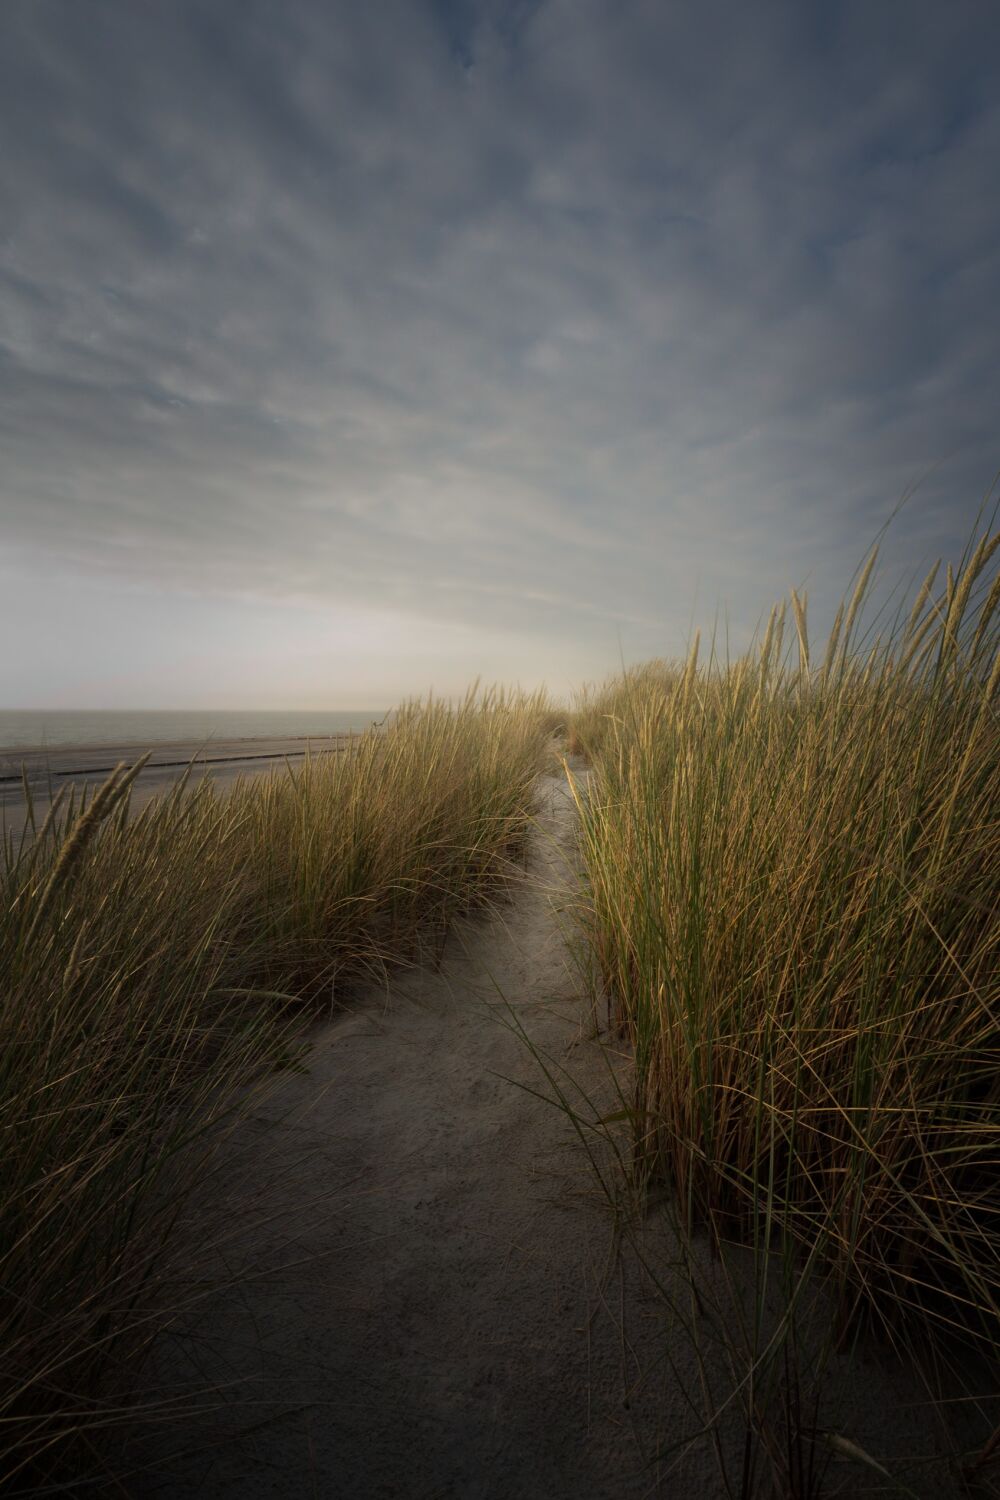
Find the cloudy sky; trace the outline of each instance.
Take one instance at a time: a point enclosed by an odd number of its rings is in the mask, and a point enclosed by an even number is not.
[[[735,647],[789,584],[807,585],[817,630],[899,497],[918,486],[890,532],[885,585],[961,548],[1000,462],[1000,21],[994,0],[818,0],[79,0],[2,0],[0,42],[0,706],[366,706],[430,687],[452,692],[473,676],[565,687],[626,661],[681,652],[690,629],[724,611]]]

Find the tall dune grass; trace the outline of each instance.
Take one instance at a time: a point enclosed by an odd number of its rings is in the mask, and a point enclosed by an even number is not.
[[[179,788],[130,817],[124,767],[83,808],[65,802],[17,848],[8,836],[0,869],[0,1362],[0,1482],[27,1488],[57,1476],[70,1444],[117,1419],[118,1373],[153,1335],[165,1308],[159,1280],[172,1225],[196,1174],[206,1169],[224,1118],[262,1086],[307,1005],[336,1005],[357,981],[436,947],[456,913],[495,887],[526,838],[550,725],[545,699],[487,693],[453,708],[441,703],[407,705],[384,732],[364,735],[350,751],[218,795],[209,783]]]
[[[349,757],[308,761],[301,769],[244,786],[231,797],[231,814],[245,818],[249,857],[259,877],[256,925],[260,935],[266,983],[292,987],[301,996],[335,1003],[342,986],[379,972],[394,959],[433,956],[456,912],[476,899],[503,871],[506,861],[521,851],[530,825],[531,791],[549,738],[545,696],[527,698],[472,694],[455,710],[446,703],[410,704],[398,711],[388,732],[362,736]]]
[[[666,1173],[688,1222],[763,1244],[797,1245],[827,1265],[846,1320],[864,1305],[896,1335],[905,1325],[957,1329],[995,1350],[1000,1254],[1000,603],[996,534],[970,549],[957,571],[931,572],[910,613],[877,638],[859,632],[875,561],[873,553],[818,659],[811,652],[805,600],[773,611],[763,640],[739,661],[700,660],[697,637],[686,665],[653,664],[588,695],[570,729],[593,763],[588,795],[579,794],[588,889],[583,917],[615,1024],[631,1037],[635,1053],[634,1147],[641,1170]]]

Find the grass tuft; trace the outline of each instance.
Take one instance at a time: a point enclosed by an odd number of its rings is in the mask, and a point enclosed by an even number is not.
[[[497,888],[528,837],[536,776],[546,758],[554,713],[543,697],[472,691],[462,704],[411,703],[343,755],[320,758],[219,795],[209,782],[184,784],[129,817],[128,790],[142,765],[121,768],[81,807],[65,792],[42,824],[16,845],[6,836],[0,865],[0,966],[5,978],[0,1024],[0,1484],[26,1491],[56,1484],[95,1432],[129,1416],[120,1381],[170,1313],[163,1281],[166,1248],[185,1197],[209,1165],[222,1123],[252,1100],[293,1044],[305,1007],[329,1009],[386,966],[436,952],[454,916]]]
[[[743,658],[676,665],[652,662],[582,696],[569,737],[592,761],[589,791],[579,797],[589,894],[582,914],[614,1022],[632,1041],[635,1056],[634,1153],[642,1171],[667,1174],[689,1225],[711,1224],[719,1235],[819,1252],[840,1297],[845,1323],[863,1307],[896,1336],[904,1326],[960,1331],[990,1353],[996,1348],[1000,1254],[1000,980],[1000,643],[997,578],[988,576],[1000,539],[986,534],[938,589],[930,573],[907,620],[875,638],[858,635],[876,561],[872,552],[817,665],[810,653],[805,599],[791,593],[795,655],[784,648],[784,607],[772,611],[763,640]]]

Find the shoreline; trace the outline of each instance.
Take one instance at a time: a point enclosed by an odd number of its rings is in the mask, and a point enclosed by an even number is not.
[[[0,783],[22,779],[22,765],[31,774],[59,775],[110,773],[122,760],[132,761],[151,751],[150,767],[186,766],[193,762],[209,764],[307,754],[313,746],[319,754],[339,750],[366,731],[346,732],[332,735],[318,736],[244,736],[200,742],[190,740],[122,741],[64,746],[0,747]],[[245,746],[262,747],[246,754]],[[160,754],[170,754],[174,759],[162,759]]]
[[[155,796],[166,791],[190,768],[192,785],[206,776],[225,789],[241,777],[262,775],[312,754],[317,757],[342,753],[360,734],[346,732],[332,736],[245,737],[203,742],[176,740],[150,744],[141,742],[112,742],[102,745],[5,750],[0,747],[0,831],[20,838],[29,820],[23,786],[27,784],[39,821],[51,803],[51,794],[67,785],[81,789],[98,787],[122,760],[130,765],[151,749],[151,758],[137,778],[131,793],[131,807],[136,811]]]

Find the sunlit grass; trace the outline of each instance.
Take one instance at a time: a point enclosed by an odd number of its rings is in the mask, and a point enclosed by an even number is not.
[[[218,795],[209,782],[178,790],[129,817],[128,774],[121,770],[82,809],[65,800],[17,846],[7,837],[0,872],[0,962],[5,982],[0,1013],[0,1474],[9,1484],[55,1473],[69,1443],[114,1420],[115,1372],[154,1335],[163,1311],[162,1252],[183,1199],[207,1164],[222,1118],[253,1095],[286,1052],[305,1009],[328,1008],[389,964],[437,950],[454,915],[497,887],[524,844],[532,815],[534,782],[545,758],[553,717],[543,697],[473,693],[457,708],[441,703],[406,705],[383,733],[370,732],[345,755],[324,757]]]
[[[593,760],[589,794],[579,796],[588,886],[583,915],[612,1016],[633,1043],[637,1079],[630,1107],[640,1169],[666,1173],[687,1221],[761,1245],[793,1243],[819,1256],[838,1290],[844,1324],[863,1306],[893,1332],[936,1324],[996,1347],[1000,1256],[1000,1082],[998,1040],[1000,921],[1000,598],[993,535],[973,547],[956,572],[932,573],[911,610],[877,639],[859,632],[874,556],[817,659],[809,647],[806,603],[793,593],[791,619],[778,607],[756,649],[738,660],[700,659],[697,638],[686,663],[650,665],[585,696],[570,736]]]

